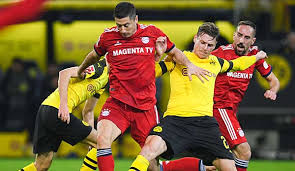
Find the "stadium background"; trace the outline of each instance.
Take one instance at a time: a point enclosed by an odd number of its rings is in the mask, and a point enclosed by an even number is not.
[[[285,46],[283,42],[287,33],[295,29],[295,0],[250,0],[246,1],[240,0],[191,0],[183,1],[177,0],[171,1],[138,0],[132,1],[138,8],[139,22],[145,24],[153,24],[163,30],[180,49],[192,49],[192,39],[198,28],[205,20],[215,22],[220,29],[221,33],[219,44],[225,44],[232,41],[232,36],[238,21],[248,19],[254,21],[257,26],[257,40],[256,45],[267,52],[270,57],[267,61],[273,66],[273,71],[281,82],[281,87],[277,101],[273,102],[264,99],[263,94],[267,86],[263,79],[256,74],[250,85],[239,111],[239,117],[253,151],[253,158],[264,159],[295,160],[295,107],[291,96],[295,94],[294,85],[295,56],[285,54],[278,51]],[[26,71],[36,85],[44,79],[49,63],[57,63],[61,68],[80,64],[88,52],[92,50],[94,44],[105,28],[113,26],[112,10],[118,1],[88,0],[81,1],[77,0],[55,0],[46,2],[42,16],[29,23],[16,25],[0,30],[0,68],[4,76],[15,57],[23,59],[27,63]],[[30,130],[25,124],[19,124],[11,125],[22,118],[29,119],[35,117],[37,108],[42,100],[40,93],[41,89],[34,87],[33,95],[34,100],[26,104],[31,106],[27,111],[16,115],[9,112],[10,102],[0,98],[1,103],[0,128],[0,158],[13,157],[18,158],[32,156],[31,148],[29,144],[30,138],[29,134]],[[118,158],[134,158],[138,152],[139,148],[127,134],[113,144],[113,153]],[[158,92],[157,92],[159,112],[164,112],[169,94],[169,74],[157,80]],[[58,157],[83,157],[87,151],[87,146],[80,144],[74,147],[63,143],[57,154]],[[101,98],[94,112],[97,118],[101,107],[108,95],[107,91]],[[82,104],[73,112],[77,116],[81,117]],[[12,1],[0,1],[2,8]]]

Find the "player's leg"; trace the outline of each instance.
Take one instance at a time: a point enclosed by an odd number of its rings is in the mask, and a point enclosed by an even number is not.
[[[49,152],[36,154],[36,159],[35,163],[34,163],[37,169],[37,171],[47,171],[49,169],[52,162],[53,157],[54,153],[53,151]]]
[[[112,121],[103,119],[104,120],[100,120],[97,125],[98,132],[97,141],[97,164],[99,168],[100,171],[113,171],[114,169],[114,160],[112,154],[111,146],[113,141],[121,134],[121,131]]]
[[[191,123],[187,126],[191,131],[191,138],[190,138],[192,145],[191,149],[193,149],[192,153],[196,157],[203,159],[205,165],[213,165],[219,170],[230,170],[228,171],[236,170],[234,164],[233,155],[230,150],[225,138],[221,134],[218,125],[217,121],[212,117],[197,117],[190,119]],[[224,164],[228,164],[227,166],[223,166]],[[229,164],[232,163],[232,165]]]
[[[142,149],[141,150],[140,154],[137,157],[132,164],[129,170],[130,171],[136,171],[138,170],[143,171],[147,171],[149,164],[150,166],[150,161],[155,160],[155,158],[167,150],[166,142],[159,136],[157,135],[151,135],[147,137],[146,142]],[[153,169],[157,169],[155,168],[150,168]]]
[[[172,116],[168,116],[164,118],[161,123],[160,123],[152,129],[151,128],[150,134],[146,140],[144,146],[141,151],[140,155],[136,159],[131,167],[135,167],[133,169],[139,168],[143,168],[145,171],[150,164],[149,170],[159,170],[159,165],[151,165],[154,163],[150,161],[160,155],[166,159],[171,159],[174,154],[178,154],[181,152],[186,150],[186,144],[188,141],[178,136],[181,135],[187,136],[184,132],[180,132],[183,130],[182,124],[183,125],[181,121],[178,121],[178,118]],[[183,141],[179,141],[180,138]]]
[[[93,127],[90,133],[82,142],[91,146],[95,148],[97,148],[97,134],[98,136],[97,129],[96,131]]]
[[[83,143],[85,143],[95,148],[91,148],[85,157],[83,161],[82,168],[81,166],[80,171],[89,171],[96,170],[97,168],[97,135],[97,131],[94,129],[93,128],[91,132],[83,141]]]
[[[109,97],[103,107],[101,111],[101,113],[98,120],[97,129],[98,133],[97,138],[97,164],[100,171],[113,171],[114,169],[114,160],[112,154],[111,146],[113,141],[121,134],[123,134],[130,124],[128,118],[127,116],[126,118],[126,113],[128,113],[128,105],[125,104],[111,97]]]
[[[251,149],[248,143],[244,133],[242,129],[236,116],[236,113],[237,109],[229,108],[224,109],[214,108],[214,116],[218,122],[220,130],[222,134],[226,139],[235,156],[235,163],[238,171],[246,171],[251,157]]]
[[[235,162],[233,160],[225,159],[217,159],[213,161],[214,167],[215,165],[218,170],[219,171],[237,171],[235,166]]]
[[[215,166],[206,166],[204,165],[202,160],[198,158],[192,157],[186,157],[175,160],[169,161],[163,161],[160,163],[161,171],[206,171],[214,171],[216,170]]]
[[[58,130],[55,123],[56,123],[58,119],[57,116],[57,109],[53,107],[41,105],[39,109],[37,114],[34,132],[33,145],[33,151],[36,155],[36,157],[35,162],[28,165],[21,170],[28,171],[39,171],[48,170],[51,164],[53,156],[53,153],[56,152],[61,142],[61,139],[57,136],[53,130],[58,131]]]
[[[248,168],[249,161],[251,157],[251,149],[249,144],[247,143],[249,142],[245,142],[240,144],[239,144],[235,146],[232,150],[235,155],[235,160],[234,158],[236,165],[238,171],[247,171],[247,166]]]
[[[95,148],[93,148],[89,151],[88,152],[83,161],[82,168],[81,166],[80,171],[92,171],[97,169],[97,149]]]
[[[134,118],[133,119],[133,121],[131,124],[131,135],[136,142],[142,147],[144,146],[146,141],[146,137],[148,137],[150,130],[159,123],[159,117],[157,109],[157,107],[155,106],[149,110],[145,111],[142,111],[134,108],[130,110],[130,117]],[[157,158],[151,160],[148,168],[149,171],[158,171],[160,168],[160,166]]]
[[[28,165],[21,169],[20,171],[47,171],[49,169],[52,162],[54,152],[52,151],[50,152],[48,152],[36,154],[36,157],[35,162]]]

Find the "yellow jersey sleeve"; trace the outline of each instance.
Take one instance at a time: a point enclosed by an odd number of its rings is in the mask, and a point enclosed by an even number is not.
[[[248,68],[256,62],[256,57],[254,56],[243,56],[233,60],[226,60],[219,58],[218,59],[219,62],[221,66],[221,71],[219,72],[225,73],[223,72],[235,71],[239,71],[244,70]]]
[[[160,61],[160,62],[155,64],[155,75],[156,77],[160,77],[161,76],[167,72],[171,72],[175,67],[175,62],[173,61],[168,62]]]
[[[103,74],[104,70],[104,69],[106,66],[106,61],[104,57],[101,61],[100,59],[99,62],[93,65],[89,66],[86,70],[87,72],[85,78],[89,78],[94,79],[98,78]]]

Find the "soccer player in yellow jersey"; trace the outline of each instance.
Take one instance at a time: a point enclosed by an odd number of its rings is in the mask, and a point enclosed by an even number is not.
[[[234,60],[228,61],[209,54],[215,48],[219,31],[214,23],[207,22],[200,26],[198,31],[194,38],[194,47],[193,52],[184,51],[184,53],[193,64],[209,71],[208,81],[197,79],[194,75],[191,82],[187,76],[187,67],[177,64],[170,74],[171,93],[167,109],[161,122],[151,130],[150,134],[147,138],[144,146],[134,162],[130,167],[130,171],[138,170],[143,171],[147,170],[150,161],[160,156],[166,159],[170,159],[184,152],[189,152],[194,156],[203,160],[206,165],[213,164],[219,171],[234,171],[236,170],[233,158],[225,139],[220,132],[216,121],[213,116],[213,102],[214,88],[216,76],[220,73],[230,71],[243,70],[249,67],[258,60],[266,57],[266,53],[261,51],[254,56],[241,57]],[[199,170],[205,169],[201,165]]]
[[[105,60],[104,59],[87,68],[85,72],[85,79],[79,79],[77,73],[78,67],[73,67],[60,71],[59,75],[58,88],[42,102],[37,115],[33,143],[33,151],[36,155],[35,162],[21,169],[23,171],[43,171],[48,170],[51,164],[54,154],[58,149],[62,140],[72,145],[82,142],[86,143],[96,148],[97,140],[96,141],[97,131],[93,128],[94,118],[91,112],[83,112],[83,121],[70,114],[75,107],[87,100],[86,104],[84,109],[89,109],[93,110],[99,96],[103,91],[108,81],[108,73]]]

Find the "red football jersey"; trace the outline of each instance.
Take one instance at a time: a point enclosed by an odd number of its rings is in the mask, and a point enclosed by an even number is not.
[[[214,100],[214,107],[221,108],[230,107],[234,107],[238,105],[241,101],[248,87],[250,80],[253,75],[254,69],[257,69],[262,76],[267,77],[272,71],[272,67],[263,59],[258,61],[246,70],[233,72],[222,73],[218,75],[216,81],[215,85]],[[225,46],[221,46],[211,53],[216,56],[227,60],[231,60],[235,59],[239,57],[235,52],[232,44]],[[249,56],[255,55],[259,51],[257,46],[251,46],[248,55]]]
[[[156,39],[161,36],[167,37],[167,53],[175,46],[162,31],[154,26],[150,25],[146,26],[138,23],[136,32],[131,37],[127,38],[122,37],[116,26],[109,29],[105,29],[104,33],[102,33],[98,41],[94,46],[96,53],[100,56],[106,55],[107,60],[110,65],[109,84],[110,82],[110,95],[124,103],[139,109],[144,110],[150,109],[155,105],[156,101],[155,95],[156,91],[155,82],[155,49]]]

